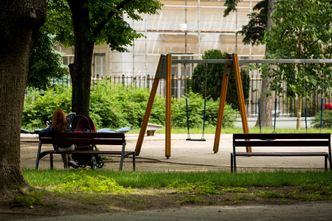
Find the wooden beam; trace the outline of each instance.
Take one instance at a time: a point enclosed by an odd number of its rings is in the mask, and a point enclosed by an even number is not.
[[[240,71],[240,66],[238,58],[238,55],[234,53],[233,55],[232,53],[233,65],[233,69],[235,77],[236,86],[238,98],[238,100],[240,111],[242,122],[243,132],[245,133],[249,133],[249,129],[248,124],[246,112],[245,102],[243,90],[242,81]],[[246,151],[248,152],[252,152],[252,151],[251,147],[246,147]]]
[[[223,73],[221,89],[219,102],[219,106],[217,118],[217,123],[215,132],[214,143],[213,149],[214,153],[217,153],[219,149],[220,138],[221,132],[225,106],[226,100],[227,91],[229,78],[229,73],[230,65],[227,63],[224,68],[224,73]]]
[[[166,122],[165,141],[165,155],[168,159],[171,155],[171,112],[172,86],[172,56],[171,54],[167,54],[166,57]]]
[[[160,74],[162,67],[165,67],[165,65],[163,65],[164,60],[163,57],[165,55],[161,55],[158,65],[156,73],[151,90],[147,105],[140,131],[135,150],[135,154],[138,155],[140,154],[141,149],[144,138],[145,132],[147,127],[153,104],[157,90],[160,79],[158,76],[160,76]]]

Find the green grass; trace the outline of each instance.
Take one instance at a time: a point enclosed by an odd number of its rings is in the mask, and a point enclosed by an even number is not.
[[[173,190],[179,193],[204,194],[221,194],[225,192],[236,193],[242,193],[253,188],[264,188],[269,187],[273,188],[294,187],[296,191],[293,195],[298,197],[300,193],[309,193],[317,195],[327,196],[332,200],[332,172],[322,172],[318,171],[304,172],[285,172],[281,171],[273,172],[265,172],[243,173],[232,174],[225,172],[122,172],[102,170],[69,170],[65,171],[61,170],[38,170],[40,171],[26,169],[24,172],[24,177],[30,185],[57,192],[69,192],[67,191],[86,192],[125,193],[129,192],[133,189],[159,189],[163,188]],[[279,196],[281,195],[267,192],[259,194],[262,196]]]

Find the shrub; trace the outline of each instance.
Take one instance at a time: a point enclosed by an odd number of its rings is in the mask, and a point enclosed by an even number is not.
[[[106,127],[113,128],[117,128],[127,126],[136,127],[140,127],[145,111],[149,95],[149,90],[137,88],[128,88],[118,85],[113,85],[107,81],[102,81],[91,88],[91,106],[90,116],[95,123],[97,128],[102,128]],[[41,91],[31,89],[26,97],[23,115],[23,127],[30,129],[41,128],[45,127],[45,121],[50,120],[53,112],[57,107],[62,108],[65,112],[69,113],[71,109],[71,88],[67,87],[59,87]],[[189,109],[190,113],[191,127],[202,127],[203,105],[204,100],[201,95],[193,93],[189,93]],[[186,98],[172,99],[172,113],[173,127],[186,127]],[[164,125],[165,121],[165,98],[156,95],[149,122]],[[206,115],[206,125],[215,126],[216,122],[218,107],[218,101],[211,100],[207,100]],[[223,125],[225,127],[231,127],[236,117],[236,111],[226,104]]]
[[[222,81],[222,77],[224,72],[224,64],[199,64],[194,68],[191,84],[191,88],[193,92],[202,94],[203,96],[206,92],[206,96],[216,101],[220,97],[220,93]],[[229,74],[228,89],[226,99],[227,103],[231,105],[235,109],[239,109],[235,79],[235,75],[233,71]],[[250,83],[249,72],[247,68],[241,67],[241,74],[243,90],[245,99],[249,98],[249,89]],[[227,59],[227,53],[224,53],[219,50],[215,49],[211,49],[204,52],[203,59]]]
[[[325,128],[332,128],[332,111],[330,110],[325,110],[323,111],[322,122],[322,127]],[[312,123],[312,126],[315,128],[320,128],[320,126],[321,112],[317,112],[314,119]]]

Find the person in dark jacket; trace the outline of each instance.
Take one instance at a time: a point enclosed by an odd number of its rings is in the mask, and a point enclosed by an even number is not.
[[[41,134],[46,135],[52,135],[58,133],[62,133],[67,131],[68,125],[67,118],[65,113],[61,108],[57,108],[53,113],[51,123],[51,125],[47,128],[41,131]],[[77,163],[73,160],[72,159],[70,154],[61,154],[64,165],[64,168],[69,168],[70,166],[76,168],[78,167]],[[74,150],[76,146],[72,145],[66,146],[61,146],[55,145],[53,146],[56,151],[67,151]]]

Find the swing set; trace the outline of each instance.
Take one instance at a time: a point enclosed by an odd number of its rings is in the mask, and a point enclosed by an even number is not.
[[[171,122],[172,74],[172,63],[176,64],[180,63],[185,64],[195,63],[214,64],[225,64],[224,71],[222,77],[222,81],[217,118],[213,148],[213,152],[217,153],[219,149],[220,138],[224,113],[229,77],[230,72],[234,74],[239,107],[242,123],[243,133],[247,134],[249,131],[248,122],[246,112],[245,102],[240,71],[240,64],[256,63],[267,64],[294,64],[305,63],[309,64],[332,63],[332,59],[270,59],[252,60],[248,59],[239,61],[237,53],[228,54],[228,59],[182,60],[176,60],[172,61],[172,54],[162,55],[160,57],[155,76],[148,101],[135,149],[135,154],[139,156],[144,139],[144,135],[148,125],[149,118],[151,114],[152,107],[159,83],[161,79],[165,79],[166,83],[166,99],[165,104],[166,108],[165,137],[165,155],[168,159],[171,155]],[[188,100],[186,101],[187,117],[187,123],[188,136],[187,140],[198,141],[204,141],[205,118],[206,110],[206,96],[204,96],[203,125],[202,139],[190,139],[190,117],[188,107],[189,107]],[[245,150],[248,152],[252,152],[252,148],[248,145]]]
[[[195,60],[176,60],[172,61],[172,57],[171,53],[166,55],[161,55],[159,61],[157,69],[151,90],[147,105],[136,146],[135,154],[139,156],[142,145],[149,118],[151,114],[152,107],[159,83],[160,79],[165,79],[166,83],[166,105],[165,140],[165,155],[168,159],[171,155],[171,109],[172,67],[172,63],[198,63],[225,64],[222,82],[217,120],[213,150],[216,154],[219,149],[220,138],[225,105],[226,103],[226,96],[230,70],[233,68],[233,72],[235,75],[236,86],[242,121],[243,133],[249,133],[249,130],[247,118],[245,110],[245,101],[243,92],[239,61],[237,54],[229,55],[229,59],[217,59]],[[187,141],[204,141],[205,120],[206,108],[206,94],[204,100],[203,121],[203,130],[201,139],[191,139],[190,134],[190,119],[188,107],[189,107],[188,100],[186,98],[187,124],[188,136]],[[246,147],[247,152],[251,152],[251,147]]]

